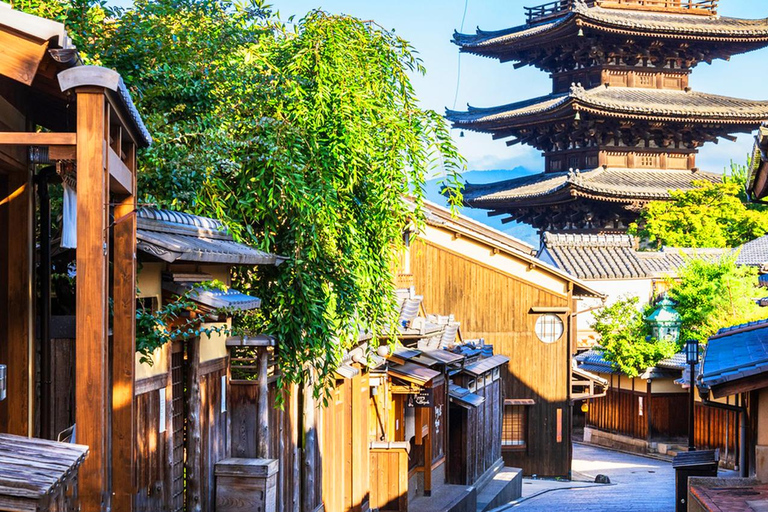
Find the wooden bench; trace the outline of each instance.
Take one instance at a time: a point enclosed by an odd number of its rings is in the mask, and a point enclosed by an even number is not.
[[[88,453],[88,447],[39,439],[29,438],[6,434],[0,434],[0,510],[7,510],[23,512],[35,512],[40,511],[63,512],[77,508],[76,504],[69,502],[77,496],[75,490],[78,469]]]

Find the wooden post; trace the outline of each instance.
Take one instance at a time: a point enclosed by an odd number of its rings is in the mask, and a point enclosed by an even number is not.
[[[7,283],[8,291],[7,314],[7,338],[3,341],[7,343],[7,361],[2,362],[7,365],[7,398],[4,404],[7,408],[7,433],[25,436],[33,435],[32,407],[33,403],[32,375],[34,375],[34,366],[32,329],[33,295],[32,267],[33,257],[33,190],[31,172],[24,173],[10,173],[8,192],[21,191],[7,205],[8,235]]]
[[[290,384],[290,395],[288,399],[290,402],[290,429],[291,441],[292,479],[293,485],[290,506],[283,512],[300,512],[301,502],[301,461],[299,408],[300,392],[299,387],[295,384]]]
[[[311,376],[313,370],[309,370],[310,377],[305,380],[302,396],[303,420],[303,441],[301,483],[302,494],[301,497],[302,506],[301,508],[302,512],[313,512],[316,504],[316,469],[317,439],[316,430],[317,426],[316,409],[316,404],[314,398],[313,380]]]
[[[113,512],[130,512],[132,508],[134,491],[134,463],[135,428],[134,393],[136,274],[136,195],[128,195],[121,200],[115,210],[113,261],[113,298],[114,306],[112,363],[113,373],[112,404],[112,469],[113,499],[112,508]],[[126,153],[128,157],[126,163],[132,174],[134,191],[136,182],[135,167],[135,148],[131,144]]]
[[[103,89],[84,87],[77,90],[77,150],[78,172],[77,229],[77,287],[76,352],[76,408],[77,442],[89,446],[91,452],[80,470],[79,489],[83,511],[90,512],[108,509],[109,505],[107,470],[108,466],[107,381],[108,362],[107,357],[108,305],[107,255],[108,249],[107,230],[109,185],[104,156],[105,132],[107,128],[105,97]]]
[[[426,424],[428,432],[424,445],[424,496],[431,496],[432,490],[432,448],[433,438],[432,434],[433,416],[433,408],[425,409],[420,409],[422,420],[419,427],[421,430]],[[421,433],[417,433],[419,436]]]
[[[258,427],[257,454],[258,458],[265,459],[270,459],[269,407],[268,402],[269,393],[268,384],[268,358],[269,356],[267,347],[259,347],[259,365],[258,384],[259,388],[258,407]]]
[[[200,336],[187,340],[187,367],[185,388],[186,398],[189,409],[187,420],[187,459],[186,466],[187,488],[187,510],[191,512],[202,512],[202,492],[201,488],[202,472],[202,443],[201,420],[201,397],[199,381]]]
[[[645,411],[647,418],[647,441],[650,443],[652,439],[652,379],[648,379],[647,382],[646,398]]]

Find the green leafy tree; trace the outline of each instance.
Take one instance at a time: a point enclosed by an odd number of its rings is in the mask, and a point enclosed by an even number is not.
[[[123,75],[156,143],[140,156],[139,186],[146,202],[221,218],[238,239],[291,258],[278,268],[242,269],[235,275],[239,285],[262,297],[262,309],[244,328],[276,335],[283,380],[302,381],[310,367],[317,371],[319,387],[331,377],[345,349],[356,343],[362,331],[383,339],[396,320],[392,273],[403,244],[403,228],[423,222],[424,181],[442,172],[453,205],[461,201],[459,174],[465,164],[453,146],[443,117],[419,106],[408,76],[425,72],[414,49],[405,41],[371,22],[314,11],[297,22],[282,23],[260,0],[237,4],[226,0],[137,0],[130,9],[112,9],[101,38],[83,41],[83,49]]]
[[[754,267],[737,266],[735,262],[736,256],[730,255],[713,262],[697,259],[690,259],[678,272],[678,279],[670,281],[669,297],[677,303],[676,308],[682,320],[681,340],[694,339],[704,342],[721,328],[764,318],[768,315],[766,311],[755,303],[755,299],[763,296],[764,292],[757,287],[757,271]]]
[[[621,298],[614,303],[597,311],[594,315],[593,329],[600,335],[600,344],[603,349],[603,357],[614,365],[625,374],[631,377],[636,377],[647,368],[652,367],[661,360],[672,356],[680,349],[676,343],[665,340],[659,340],[650,337],[650,330],[645,318],[652,308],[650,305],[644,312],[639,304],[639,299],[636,295]]]
[[[671,201],[651,201],[644,209],[638,222],[630,227],[630,232],[649,242],[653,246],[689,247],[700,248],[704,247],[717,248],[736,247],[761,236],[768,232],[768,214],[762,205],[749,204],[745,189],[748,167],[731,162],[720,183],[705,181],[695,182],[695,189],[684,191],[671,191]]]

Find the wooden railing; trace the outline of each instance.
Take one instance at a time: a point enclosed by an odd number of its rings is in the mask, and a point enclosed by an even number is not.
[[[622,8],[665,12],[716,15],[719,0],[586,0],[585,3],[589,6],[597,5],[608,8]],[[526,14],[528,23],[543,21],[560,15],[565,12],[572,10],[577,0],[556,0],[534,7],[525,7]]]

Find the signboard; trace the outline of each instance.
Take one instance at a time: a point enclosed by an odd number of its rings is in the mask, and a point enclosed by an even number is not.
[[[434,406],[433,388],[423,388],[418,394],[414,395],[413,401],[414,407],[419,408],[430,408]]]

